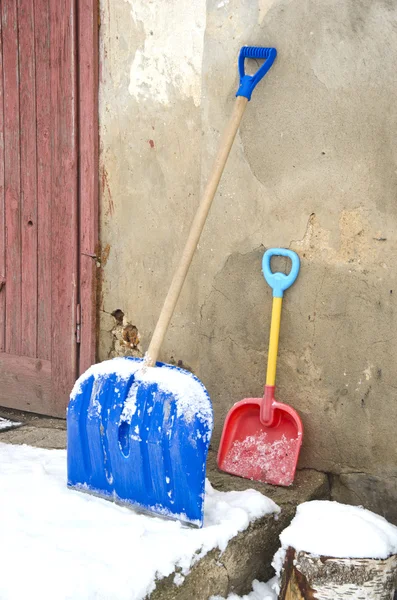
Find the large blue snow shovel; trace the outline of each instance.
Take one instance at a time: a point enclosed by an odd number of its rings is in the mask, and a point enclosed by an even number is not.
[[[178,267],[173,279],[146,355],[144,359],[118,358],[95,365],[80,377],[73,389],[67,413],[68,486],[126,504],[141,510],[180,520],[201,527],[203,522],[206,459],[212,431],[213,419],[211,402],[203,384],[193,375],[177,367],[156,362],[163,341],[222,174],[245,108],[254,88],[271,66],[276,56],[276,49],[243,47],[239,59],[240,85],[232,116],[221,141],[211,174],[196,214]],[[244,58],[261,59],[265,61],[254,76],[244,75]]]

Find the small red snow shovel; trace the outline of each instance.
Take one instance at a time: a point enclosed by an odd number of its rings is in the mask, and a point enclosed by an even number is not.
[[[299,415],[292,407],[276,401],[274,397],[276,370],[283,292],[293,284],[299,272],[300,264],[298,255],[290,250],[276,248],[265,251],[262,266],[265,279],[273,290],[273,301],[266,382],[263,398],[246,398],[236,403],[231,409],[226,417],[218,454],[218,465],[221,470],[242,477],[275,485],[290,486],[293,482],[303,435],[303,428]],[[272,256],[284,256],[291,259],[292,265],[289,275],[271,271],[270,262]]]

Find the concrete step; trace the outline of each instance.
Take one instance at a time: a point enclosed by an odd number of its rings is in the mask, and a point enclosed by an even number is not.
[[[174,584],[175,573],[156,582],[156,588],[150,596],[150,600],[207,600],[213,595],[227,596],[232,592],[242,595],[251,592],[253,580],[268,581],[274,574],[271,563],[274,554],[279,547],[279,534],[292,520],[297,505],[303,502],[316,499],[329,499],[329,489],[327,475],[311,470],[298,471],[294,485],[288,488],[276,487],[232,476],[217,470],[216,453],[210,450],[207,465],[207,476],[215,489],[222,491],[256,489],[276,502],[281,507],[281,514],[276,518],[271,515],[260,518],[250,524],[248,528],[232,539],[223,553],[218,550],[211,551],[195,564],[180,586]]]
[[[0,407],[0,417],[15,421],[21,422],[22,426],[16,429],[11,429],[3,431],[0,430],[0,442],[15,444],[19,445],[24,444],[37,447],[52,449],[62,449],[66,448],[66,421],[62,419],[51,418],[16,410]]]

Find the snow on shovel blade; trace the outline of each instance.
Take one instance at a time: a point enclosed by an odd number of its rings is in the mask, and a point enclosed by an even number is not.
[[[247,398],[235,404],[230,410],[226,418],[218,453],[218,465],[220,469],[231,474],[253,480],[275,485],[288,486],[293,483],[302,440],[302,426],[299,415],[289,406],[273,400],[273,421],[267,425],[260,421],[260,410],[263,398]]]
[[[206,461],[213,425],[212,407],[209,396],[203,385],[194,375],[177,367],[160,363],[155,367],[143,367],[143,359],[127,357],[105,361],[90,368],[78,380],[73,389],[67,413],[67,440],[68,486],[126,504],[137,509],[180,520],[196,526],[202,527]]]

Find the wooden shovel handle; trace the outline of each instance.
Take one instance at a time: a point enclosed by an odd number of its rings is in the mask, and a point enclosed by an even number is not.
[[[182,288],[195,251],[203,229],[214,197],[226,163],[248,101],[243,95],[236,98],[233,112],[229,122],[223,134],[218,152],[213,165],[212,171],[192,224],[188,238],[179,264],[172,281],[151,340],[144,362],[145,366],[154,366],[171,319]]]

